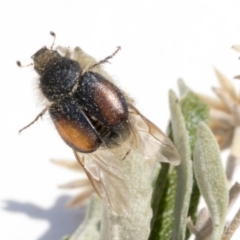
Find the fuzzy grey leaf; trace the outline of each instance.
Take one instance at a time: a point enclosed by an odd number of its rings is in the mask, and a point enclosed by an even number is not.
[[[110,240],[114,239],[121,240],[130,240],[134,239],[141,240],[147,240],[150,232],[150,222],[152,217],[151,200],[152,192],[152,188],[150,178],[150,170],[149,166],[147,162],[141,154],[132,150],[122,162],[125,180],[129,188],[129,199],[128,199],[131,211],[127,216],[120,216],[113,213],[109,207],[104,204],[103,206],[103,210],[101,226],[101,240]]]
[[[186,129],[186,125],[181,111],[179,102],[176,95],[173,91],[170,91],[169,96],[171,115],[174,142],[179,153],[181,157],[181,164],[176,167],[177,173],[177,185],[175,201],[174,218],[174,225],[173,230],[172,239],[176,240],[185,238],[186,227],[187,217],[190,199],[191,193],[192,192],[193,174],[191,156],[191,152],[189,144],[188,134]]]
[[[178,87],[180,92],[180,96],[182,96],[187,92],[190,90],[183,80],[184,79],[178,79]]]
[[[209,209],[213,224],[212,240],[220,240],[223,232],[228,204],[228,194],[226,178],[223,168],[218,145],[211,131],[207,125],[203,122],[201,122],[198,127],[197,136],[197,142],[195,150],[194,163],[194,171],[196,178],[200,191],[204,198]]]
[[[74,233],[70,238],[69,240],[87,240],[91,239],[98,240],[100,237],[100,231],[101,211],[101,202],[102,202],[99,197],[95,194],[92,194],[92,195],[88,208],[87,213],[83,222]]]

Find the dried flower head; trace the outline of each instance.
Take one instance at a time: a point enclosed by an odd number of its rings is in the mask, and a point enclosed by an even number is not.
[[[236,129],[240,126],[240,100],[233,85],[230,80],[226,77],[219,71],[215,68],[215,72],[220,85],[220,87],[214,87],[212,88],[215,94],[217,95],[218,99],[210,97],[205,95],[199,94],[199,95],[204,102],[209,105],[210,109],[211,119],[211,128],[218,142],[221,150],[225,149],[231,146],[233,142],[234,133]]]

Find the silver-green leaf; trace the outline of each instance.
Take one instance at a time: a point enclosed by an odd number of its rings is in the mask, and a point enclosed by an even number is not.
[[[121,240],[130,240],[134,239],[141,240],[147,240],[150,232],[150,222],[152,217],[151,200],[152,192],[152,188],[150,178],[150,170],[148,162],[144,158],[144,156],[140,154],[136,151],[132,150],[122,162],[123,170],[124,174],[124,178],[129,188],[129,203],[131,211],[128,216],[120,216],[113,213],[111,209],[103,203],[103,208],[101,225],[100,240],[110,240],[114,239]]]
[[[197,136],[197,143],[195,148],[194,161],[194,171],[197,182],[201,193],[204,198],[209,209],[213,224],[212,240],[220,240],[224,229],[225,219],[227,211],[228,203],[228,194],[226,178],[222,164],[218,145],[211,131],[207,125],[203,122],[201,122],[198,127]]]
[[[193,178],[193,174],[191,156],[191,152],[189,144],[189,140],[185,122],[181,110],[179,102],[176,95],[173,91],[170,91],[169,96],[170,107],[171,113],[171,118],[173,133],[174,142],[179,153],[181,157],[181,164],[176,167],[177,173],[177,184],[175,200],[174,219],[174,224],[172,236],[172,239],[177,240],[181,240],[185,238],[186,227],[188,210],[192,189]]]
[[[87,240],[91,239],[98,240],[100,237],[100,232],[101,212],[101,206],[102,202],[100,198],[95,194],[92,194],[86,215],[84,221],[74,233],[69,240]]]

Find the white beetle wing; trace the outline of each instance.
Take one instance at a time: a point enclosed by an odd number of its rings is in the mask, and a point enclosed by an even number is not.
[[[109,207],[117,214],[123,216],[127,216],[129,212],[129,204],[128,200],[129,193],[128,188],[124,179],[124,174],[122,171],[121,161],[116,160],[110,151],[104,149],[102,150],[98,150],[94,153],[88,154],[82,154],[74,151],[76,157],[78,161],[82,166],[94,188],[98,194]]]
[[[180,164],[180,157],[178,152],[172,141],[153,123],[144,116],[138,111],[136,107],[131,104],[128,104],[129,108],[131,125],[133,126],[134,132],[140,136],[141,140],[141,145],[143,146],[138,146],[140,152],[144,155],[146,159],[151,159],[156,160],[162,162],[167,162],[173,165],[177,165]]]

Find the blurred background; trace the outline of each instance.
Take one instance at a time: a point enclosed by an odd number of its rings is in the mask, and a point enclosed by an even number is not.
[[[72,233],[83,218],[86,208],[67,210],[64,206],[66,202],[77,191],[69,191],[56,188],[60,184],[78,178],[78,172],[68,171],[51,163],[50,159],[74,159],[71,149],[65,145],[60,138],[47,114],[32,126],[19,135],[18,130],[32,121],[43,108],[42,102],[39,96],[37,86],[37,76],[32,67],[20,68],[16,67],[16,60],[20,60],[24,64],[31,63],[31,56],[43,46],[51,46],[53,39],[48,32],[54,31],[57,36],[55,44],[71,48],[78,46],[98,60],[102,59],[111,54],[119,45],[123,49],[104,67],[116,81],[118,85],[136,99],[136,105],[143,113],[163,130],[165,130],[169,119],[168,92],[170,88],[177,91],[177,79],[181,77],[192,90],[212,95],[210,87],[218,85],[213,69],[213,65],[230,78],[240,74],[240,62],[238,58],[240,54],[231,49],[232,45],[240,43],[240,2],[236,0],[191,1],[184,0],[156,1],[150,0],[146,1],[99,1],[95,0],[43,1],[18,0],[7,1],[1,0],[0,5],[0,27],[1,31],[0,46],[0,75],[1,87],[0,102],[1,116],[0,121],[1,125],[0,209],[1,235],[2,239],[11,239],[39,240],[60,239],[63,235]],[[239,238],[236,234],[234,240]],[[238,80],[233,80],[238,85]]]

